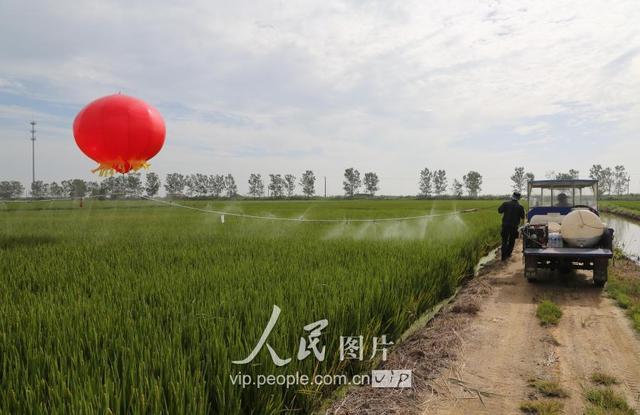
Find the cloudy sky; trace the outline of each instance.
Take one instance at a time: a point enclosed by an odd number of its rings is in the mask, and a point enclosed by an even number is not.
[[[75,147],[71,126],[77,111],[97,97],[120,92],[144,99],[162,111],[168,128],[165,148],[152,162],[152,170],[163,175],[168,172],[233,173],[243,193],[249,172],[299,174],[307,168],[328,179],[328,193],[340,193],[344,167],[379,172],[383,194],[416,194],[418,171],[423,167],[447,169],[450,180],[474,169],[484,175],[483,192],[506,192],[514,165],[523,165],[541,178],[550,170],[578,169],[586,177],[590,164],[625,164],[632,175],[632,191],[640,192],[640,15],[638,0],[598,1],[390,1],[268,1],[39,1],[3,0],[0,6],[0,179],[30,180],[29,120],[38,121],[37,178],[48,181],[74,177],[89,178],[94,164]]]

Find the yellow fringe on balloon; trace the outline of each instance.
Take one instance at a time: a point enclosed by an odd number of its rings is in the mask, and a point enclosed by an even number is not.
[[[106,162],[101,162],[97,168],[91,170],[92,174],[98,172],[99,176],[104,177],[112,176],[117,173],[125,173],[132,170],[137,171],[141,169],[146,169],[150,167],[150,164],[145,160],[134,160],[126,162],[122,161]],[[127,164],[129,165],[129,169],[127,171]]]

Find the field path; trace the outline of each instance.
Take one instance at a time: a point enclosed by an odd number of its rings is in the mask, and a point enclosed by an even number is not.
[[[589,376],[597,370],[616,376],[622,383],[618,388],[634,408],[640,408],[640,338],[634,333],[624,312],[591,283],[589,275],[585,273],[575,273],[564,279],[554,278],[534,284],[529,284],[523,276],[522,256],[518,251],[508,263],[497,266],[485,277],[494,288],[491,293],[480,301],[480,310],[461,333],[460,349],[455,360],[432,381],[424,399],[423,411],[424,415],[461,414],[518,414],[520,403],[534,396],[534,390],[526,384],[530,378],[556,379],[571,396],[564,400],[566,414],[581,414],[584,410],[583,391],[590,386]],[[564,314],[559,325],[552,328],[541,327],[535,315],[537,303],[543,298],[548,298],[559,304]]]

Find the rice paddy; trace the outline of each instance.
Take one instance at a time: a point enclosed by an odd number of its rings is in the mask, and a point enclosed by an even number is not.
[[[426,310],[453,292],[463,276],[470,274],[479,258],[498,242],[499,218],[496,201],[355,200],[351,201],[213,201],[181,202],[194,207],[265,216],[316,219],[338,218],[346,221],[334,223],[304,223],[246,219],[199,212],[143,201],[86,201],[81,209],[76,201],[0,204],[0,413],[131,413],[216,414],[311,412],[331,391],[333,386],[239,386],[230,379],[237,374],[354,374],[370,368],[376,360],[340,361],[339,336],[364,336],[365,356],[371,353],[371,338],[385,334],[393,342]],[[326,348],[325,360],[296,358],[301,337],[309,336],[302,327],[323,318],[329,320],[319,339]],[[276,304],[282,311],[267,342],[280,357],[293,359],[286,366],[276,367],[265,345],[249,365],[232,364],[250,354],[264,330]],[[437,216],[404,222],[351,222],[346,219],[427,215]],[[472,208],[479,209],[473,213],[443,214]]]
[[[634,211],[640,212],[640,201],[636,200],[613,200],[609,201],[604,201],[600,203],[607,208],[613,207],[617,207]]]

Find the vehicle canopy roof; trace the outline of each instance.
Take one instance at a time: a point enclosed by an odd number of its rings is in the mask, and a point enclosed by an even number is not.
[[[528,219],[530,222],[534,215],[546,215],[550,213],[555,213],[563,215],[567,214],[572,210],[574,206],[588,206],[597,211],[598,180],[590,179],[558,179],[556,180],[534,180],[528,182],[528,204],[529,208]]]
[[[591,187],[594,185],[598,184],[598,180],[590,179],[562,179],[558,180],[534,180],[528,182],[528,189],[537,188],[582,188]]]

